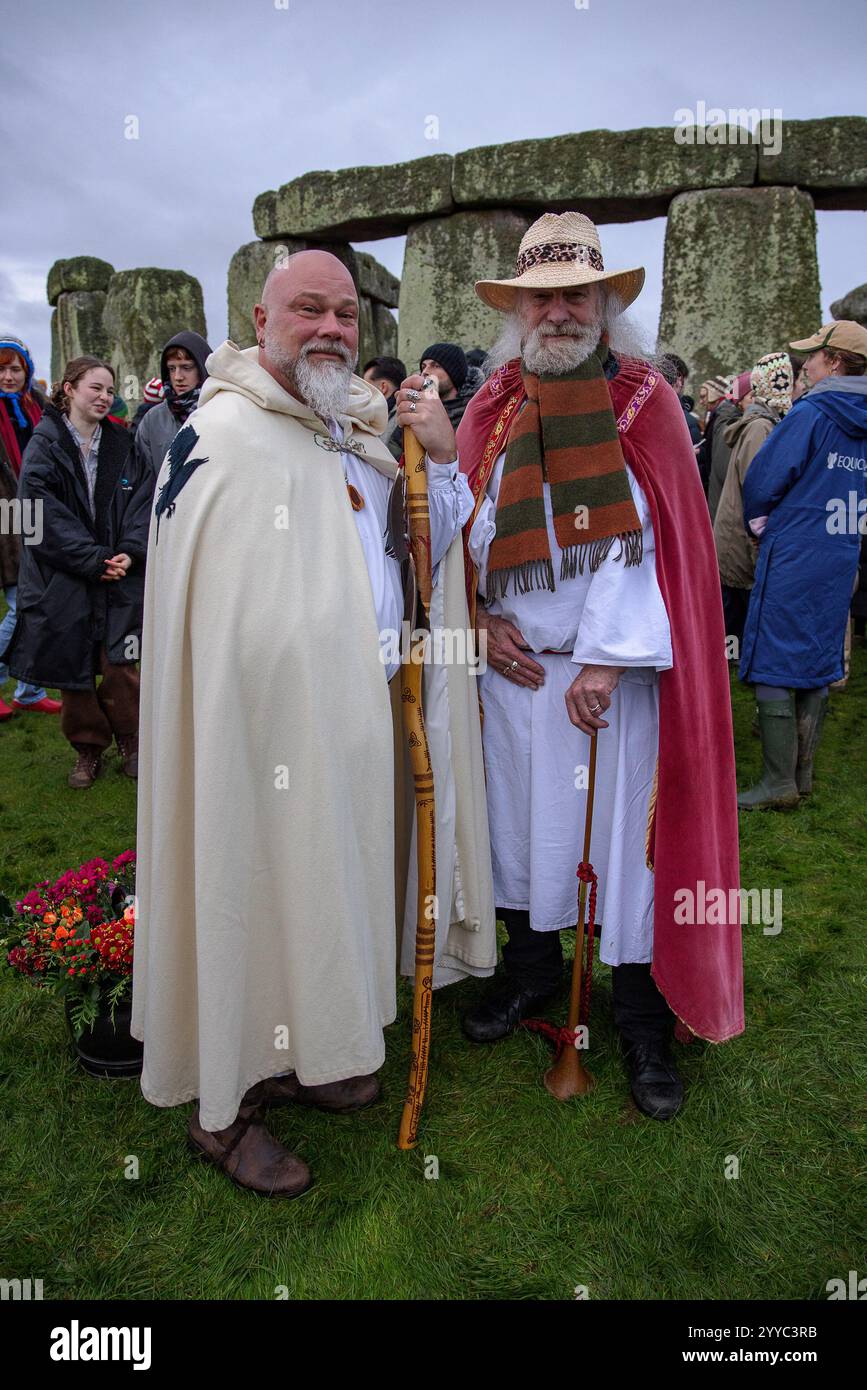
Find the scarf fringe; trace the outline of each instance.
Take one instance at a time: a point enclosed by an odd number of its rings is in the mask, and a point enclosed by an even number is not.
[[[597,572],[612,551],[615,541],[621,546],[614,562],[622,560],[627,568],[641,564],[643,559],[643,532],[639,530],[602,538],[594,542],[566,548],[561,553],[560,582],[585,574],[585,568],[592,574]],[[515,592],[523,594],[533,590],[555,591],[553,563],[550,559],[539,559],[513,568],[488,572],[487,585],[489,597],[503,599],[508,595],[510,581],[514,578]]]
[[[583,576],[586,567],[591,574],[596,572],[609,556],[615,542],[619,542],[620,549],[614,561],[623,560],[625,567],[633,567],[641,564],[643,557],[643,532],[639,530],[600,539],[594,542],[566,548],[561,552],[560,580],[574,579],[578,573]]]
[[[487,585],[490,598],[504,599],[508,593],[510,581],[514,578],[515,593],[525,594],[530,591],[546,589],[551,592],[555,592],[553,564],[550,558],[527,562],[514,568],[494,571],[488,574]]]

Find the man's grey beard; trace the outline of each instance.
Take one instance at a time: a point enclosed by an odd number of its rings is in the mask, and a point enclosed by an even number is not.
[[[290,383],[295,394],[316,414],[325,419],[335,419],[347,412],[352,372],[357,360],[339,339],[319,338],[310,340],[302,346],[296,358],[292,358],[270,333],[266,324],[263,345],[268,356]],[[334,352],[343,360],[339,363],[326,362],[314,364],[308,360],[311,352],[325,349]]]
[[[580,324],[573,319],[558,325],[540,324],[531,329],[524,328],[525,335],[521,353],[523,365],[527,371],[537,375],[542,374],[557,375],[573,371],[590,356],[599,343],[603,327],[601,314],[588,325]]]

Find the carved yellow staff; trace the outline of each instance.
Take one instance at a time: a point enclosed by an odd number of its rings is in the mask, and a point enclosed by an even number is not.
[[[415,1148],[426,1087],[430,1053],[432,988],[435,948],[436,908],[436,842],[434,780],[424,720],[422,695],[425,637],[423,633],[405,653],[401,670],[401,693],[404,724],[413,778],[416,818],[417,898],[412,1048],[408,1087],[399,1130],[398,1147],[405,1150]],[[431,539],[425,452],[410,428],[403,429],[406,490],[406,502],[411,562],[425,614],[429,619],[432,586]]]

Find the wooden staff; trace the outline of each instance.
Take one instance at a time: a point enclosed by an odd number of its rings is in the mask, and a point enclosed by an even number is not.
[[[549,1093],[560,1101],[588,1093],[595,1083],[592,1076],[583,1065],[578,1048],[570,1040],[563,1048],[553,1064],[545,1074],[544,1084]],[[583,877],[580,882],[578,904],[578,918],[569,1007],[566,1030],[572,1039],[577,1029],[579,1020],[583,977],[585,910],[587,891],[587,880]],[[596,732],[590,738],[590,755],[582,864],[589,864],[596,771],[597,737]]]
[[[400,1124],[398,1147],[405,1150],[415,1148],[426,1088],[430,1049],[432,993],[436,927],[436,843],[434,781],[424,720],[422,693],[423,688],[424,640],[422,636],[405,654],[401,674],[402,710],[413,778],[416,818],[417,898],[412,1048],[408,1087]],[[411,559],[425,614],[429,617],[432,587],[431,544],[425,452],[411,429],[404,429],[404,452],[407,514]]]

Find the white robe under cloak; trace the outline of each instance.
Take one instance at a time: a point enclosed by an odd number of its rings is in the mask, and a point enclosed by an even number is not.
[[[144,1041],[143,1094],[155,1105],[171,1106],[199,1097],[202,1127],[222,1130],[234,1120],[242,1094],[260,1079],[294,1070],[304,1085],[322,1084],[377,1070],[384,1060],[383,1029],[396,1013],[395,781],[392,700],[379,642],[391,579],[386,565],[377,582],[365,558],[384,519],[380,507],[396,465],[379,437],[386,422],[386,402],[369,384],[353,377],[348,413],[339,423],[369,462],[336,450],[321,422],[259,367],[256,349],[240,351],[229,342],[212,354],[199,408],[186,423],[194,440],[185,468],[197,463],[169,511],[151,522],[143,631],[136,888],[138,900],[131,1031]],[[449,736],[463,755],[451,771],[458,813],[442,848],[455,873],[460,862],[466,922],[446,910],[443,950],[468,973],[489,974],[496,955],[475,681],[465,668],[447,672]],[[437,580],[448,622],[467,623],[459,534],[439,564]],[[432,479],[432,513],[458,530],[462,488],[444,476]],[[361,526],[347,498],[343,464],[369,504]],[[168,458],[160,474],[157,496],[170,477]]]
[[[496,907],[529,910],[532,929],[547,932],[576,925],[577,916],[577,866],[582,856],[590,738],[569,722],[564,695],[584,663],[625,667],[604,717],[610,727],[599,731],[595,799],[590,858],[599,879],[596,921],[602,923],[600,958],[610,966],[652,959],[653,875],[646,865],[646,830],[658,745],[658,671],[672,667],[671,628],[656,577],[653,529],[645,496],[627,465],[626,472],[643,531],[643,561],[629,569],[617,557],[617,545],[596,572],[560,580],[560,548],[555,538],[549,485],[544,484],[544,504],[557,591],[510,592],[486,605],[489,614],[506,618],[520,630],[535,660],[545,668],[546,679],[538,690],[521,687],[490,666],[480,680],[484,715],[483,735]],[[479,594],[485,595],[488,552],[496,531],[496,504],[506,453],[497,460],[470,534],[469,551],[479,571]]]

